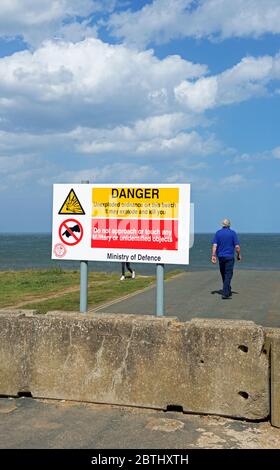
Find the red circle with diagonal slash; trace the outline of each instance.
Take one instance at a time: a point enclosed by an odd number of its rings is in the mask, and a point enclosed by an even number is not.
[[[83,228],[80,222],[75,219],[68,219],[64,221],[60,224],[59,231],[59,236],[62,242],[67,245],[69,246],[73,246],[77,244],[82,240],[83,234]],[[73,242],[66,241],[63,237],[62,231],[63,232],[64,232],[67,231],[74,240]],[[72,230],[74,226],[71,224],[74,224],[79,226],[80,231],[78,232],[79,236]]]

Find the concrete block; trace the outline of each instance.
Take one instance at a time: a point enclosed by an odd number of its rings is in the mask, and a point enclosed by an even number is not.
[[[170,317],[137,316],[129,315],[84,314],[63,312],[51,312],[46,315],[37,315],[31,312],[26,317],[21,313],[13,315],[1,312],[0,317],[0,395],[16,395],[20,392],[31,392],[33,397],[73,400],[165,409],[169,406],[180,406],[187,412],[214,414],[251,419],[265,419],[269,414],[269,365],[267,355],[263,353],[264,339],[264,330],[252,322],[241,321],[197,319],[184,323]]]
[[[271,369],[271,424],[276,427],[280,428],[280,330],[275,328],[265,328],[266,338],[266,342],[265,349],[267,353],[270,357]]]

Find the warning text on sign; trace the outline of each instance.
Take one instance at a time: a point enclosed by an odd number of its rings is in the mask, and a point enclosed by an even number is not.
[[[178,210],[179,192],[177,188],[95,188],[92,193],[92,217],[99,217],[137,218],[178,218]]]
[[[139,249],[168,250],[178,250],[178,220],[161,220],[109,219],[92,219],[91,248],[103,248],[107,247],[114,248]]]

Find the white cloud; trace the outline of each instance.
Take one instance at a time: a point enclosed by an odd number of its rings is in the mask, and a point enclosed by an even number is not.
[[[270,80],[280,77],[280,56],[254,58],[249,56],[235,66],[216,76],[205,77],[207,67],[186,61],[177,56],[171,56],[161,60],[156,58],[152,50],[142,52],[119,45],[108,45],[97,39],[90,38],[76,44],[47,42],[35,52],[25,51],[0,59],[0,118],[1,122],[0,139],[0,151],[5,154],[20,153],[42,153],[53,162],[61,160],[68,154],[73,166],[73,160],[82,157],[88,167],[88,159],[93,158],[95,162],[103,161],[104,166],[118,158],[119,162],[127,161],[150,167],[153,161],[158,162],[164,159],[164,166],[171,160],[175,165],[185,160],[191,168],[200,158],[225,152],[219,140],[205,129],[198,129],[204,125],[202,112],[217,106],[240,101],[264,92]],[[240,182],[235,175],[233,180],[226,180],[231,186]],[[61,174],[60,169],[56,169],[53,174]]]
[[[235,174],[222,178],[220,182],[222,186],[224,186],[230,188],[237,188],[246,184],[247,182],[246,178],[241,174]]]
[[[258,37],[267,33],[280,34],[280,7],[279,0],[181,0],[155,0],[150,4],[145,5],[142,9],[135,11],[127,11],[112,14],[109,23],[109,28],[114,36],[123,40],[127,43],[143,47],[153,42],[160,43],[168,42],[172,39],[183,37],[218,37],[222,39],[233,37],[243,37],[247,36]]]
[[[115,5],[115,0],[1,0],[0,7],[0,36],[10,38],[21,36],[28,43],[34,45],[38,45],[44,40],[55,37],[66,38],[72,33],[72,41],[82,39],[89,36],[95,36],[95,27],[91,28],[89,25],[90,16],[99,11],[112,11]],[[80,18],[84,19],[81,22]]]
[[[271,150],[267,150],[262,152],[255,153],[249,154],[251,153],[247,153],[239,154],[235,155],[233,159],[227,162],[227,164],[244,164],[265,161],[271,160],[280,159],[280,146],[276,147]]]
[[[280,55],[259,57],[246,57],[233,67],[215,76],[205,77],[207,70],[206,66],[191,63],[177,56],[170,56],[161,60],[156,58],[152,50],[141,52],[119,45],[108,45],[97,39],[89,38],[78,43],[48,42],[34,52],[26,51],[16,53],[11,56],[0,59],[0,119],[6,130],[11,126],[22,131],[37,132],[42,128],[49,132],[53,129],[61,131],[74,129],[78,127],[90,127],[114,129],[121,126],[131,128],[135,125],[145,127],[142,132],[151,133],[155,125],[158,135],[166,127],[166,116],[180,116],[184,115],[185,127],[193,127],[199,122],[193,113],[200,113],[217,106],[240,102],[253,97],[265,94],[269,83],[280,78]],[[140,129],[134,129],[134,133],[139,133]]]
[[[184,79],[196,78],[207,72],[207,67],[184,60],[177,56],[170,56],[162,60],[156,58],[152,51],[139,52],[122,46],[108,45],[99,40],[91,38],[75,44],[48,42],[34,52],[26,51],[16,53],[11,56],[0,59],[0,100],[4,99],[6,104],[0,111],[0,118],[12,120],[15,127],[37,128],[41,126],[47,129],[56,128],[73,128],[78,125],[105,126],[115,125],[156,114],[165,114],[177,106],[174,99],[174,88]]]
[[[28,43],[37,47],[43,40],[57,38],[76,41],[89,37],[95,37],[97,29],[106,23],[106,14],[112,13],[107,25],[113,35],[129,44],[134,44],[143,47],[153,42],[164,43],[176,38],[185,37],[213,37],[224,38],[249,36],[258,37],[267,33],[280,34],[280,7],[279,0],[156,0],[135,11],[129,9],[130,2],[120,2],[114,0],[1,0],[0,9],[0,36],[6,38],[21,37]],[[118,12],[118,5],[122,7]],[[102,16],[97,17],[96,13]]]
[[[251,162],[254,160],[254,156],[250,154],[246,153],[244,153],[239,155],[233,156],[235,157],[231,160],[228,160],[226,163],[230,165],[233,163],[236,164],[241,164],[245,163],[246,164]]]
[[[27,165],[31,166],[34,165],[37,156],[24,154],[9,156],[11,155],[1,155],[0,153],[0,174],[8,174],[11,172],[13,173],[23,168]]]
[[[220,150],[221,146],[213,136],[203,137],[194,131],[190,132],[186,132],[186,127],[190,126],[187,116],[182,113],[175,113],[152,117],[142,120],[136,121],[133,126],[119,126],[110,130],[102,129],[76,128],[70,135],[76,143],[77,150],[83,153],[93,155],[99,155],[107,153],[134,155],[134,159],[138,156],[148,156],[159,157],[181,155],[185,157],[196,155],[206,156]]]
[[[33,186],[38,178],[42,177],[46,173],[46,169],[50,166],[35,154],[24,153],[20,154],[15,153],[11,154],[0,154],[0,178],[1,179],[0,190],[2,192],[6,190],[17,190],[25,186],[26,183],[30,182]]]
[[[277,147],[272,150],[272,156],[277,159],[280,159],[280,146],[278,147]]]
[[[214,152],[219,150],[220,146],[214,137],[204,139],[196,132],[194,131],[190,133],[179,133],[174,137],[167,139],[155,139],[151,141],[142,142],[136,150],[136,154],[143,154],[158,155],[162,157],[167,156],[180,154],[186,158],[193,155],[202,156],[206,156],[214,153]]]
[[[188,5],[192,3],[192,0],[155,0],[150,4],[145,5],[142,9],[135,12],[127,11],[120,13],[114,13],[109,20],[109,27],[113,34],[118,38],[124,39],[126,43],[135,44],[139,46],[145,46],[153,40],[157,42],[167,42],[173,37],[181,36],[178,30],[178,25],[181,15],[184,14],[184,10]]]
[[[13,178],[13,174],[23,174],[26,182],[29,174],[30,181],[35,179],[45,184],[53,178],[57,181],[63,177],[65,182],[76,173],[75,181],[79,182],[83,176],[77,168],[87,165],[90,160],[95,161],[96,171],[101,180],[107,176],[103,169],[109,170],[116,161],[123,165],[122,177],[141,181],[141,175],[147,179],[158,171],[162,179],[166,170],[166,177],[170,176],[171,172],[183,164],[186,171],[203,169],[208,166],[197,159],[221,152],[221,144],[211,135],[204,136],[195,131],[188,131],[184,128],[189,120],[181,113],[158,116],[136,121],[132,127],[121,126],[111,129],[86,128],[78,127],[70,132],[32,133],[10,132],[0,131],[0,149],[2,174],[9,177],[9,181]],[[61,164],[69,168],[76,168],[72,171],[61,172]],[[91,179],[95,180],[95,173],[91,171]],[[142,171],[138,178],[136,174],[138,169]],[[38,155],[43,155],[38,161]]]
[[[157,170],[151,166],[147,165],[142,165],[130,163],[112,163],[114,164],[105,165],[101,167],[98,166],[78,171],[68,171],[62,172],[52,177],[52,179],[41,177],[40,183],[44,185],[48,185],[55,182],[62,183],[70,181],[74,183],[79,183],[83,180],[89,180],[91,183],[100,182],[104,183],[113,181],[122,183],[125,182],[152,182],[159,179],[160,176]]]
[[[256,96],[260,96],[267,93],[267,85],[271,80],[280,80],[280,53],[273,57],[269,56],[265,56],[257,58],[251,57],[243,58],[238,64],[216,76],[208,77],[203,77],[195,81],[184,81],[175,88],[175,94],[177,101],[191,111],[196,112],[201,112],[218,106],[241,102]]]
[[[13,154],[17,154],[23,152],[29,154],[30,152],[35,153],[41,152],[40,150],[55,147],[63,145],[65,138],[65,134],[55,133],[32,133],[24,132],[9,131],[9,132],[0,130],[0,152],[7,155]]]
[[[202,112],[210,108],[214,107],[216,103],[218,91],[218,81],[216,77],[207,77],[199,80],[195,82],[191,82],[183,81],[180,85],[175,88],[175,95],[178,102],[184,104],[186,107],[195,112]]]
[[[280,55],[259,57],[246,57],[233,67],[215,76],[204,77],[208,70],[205,66],[191,63],[177,56],[170,56],[161,60],[156,58],[152,50],[141,52],[119,45],[110,45],[92,37],[77,43],[48,42],[34,52],[24,51],[0,59],[0,118],[3,128],[9,131],[9,126],[30,133],[39,132],[43,128],[48,132],[54,129],[62,132],[80,127],[87,128],[114,129],[121,127],[145,126],[142,131],[148,135],[156,128],[156,134],[162,133],[166,125],[166,116],[178,116],[185,121],[185,127],[194,127],[200,120],[194,117],[194,113],[202,113],[217,106],[240,102],[266,93],[268,83],[280,78]],[[140,129],[135,128],[133,133],[139,133]],[[177,136],[171,132],[172,138]]]
[[[207,0],[203,0],[198,8],[191,13],[190,18],[191,23],[190,28],[191,35],[198,37],[214,35],[218,35],[222,38],[239,37],[249,36],[258,37],[266,33],[280,33],[280,26],[279,22],[280,16],[280,5],[278,0]]]

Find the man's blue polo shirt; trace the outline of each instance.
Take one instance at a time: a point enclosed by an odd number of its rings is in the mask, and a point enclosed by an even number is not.
[[[220,259],[220,257],[230,258],[234,258],[235,248],[235,246],[240,244],[237,235],[235,231],[230,229],[229,227],[225,227],[217,231],[212,242],[212,244],[216,244],[217,246],[217,255]]]

